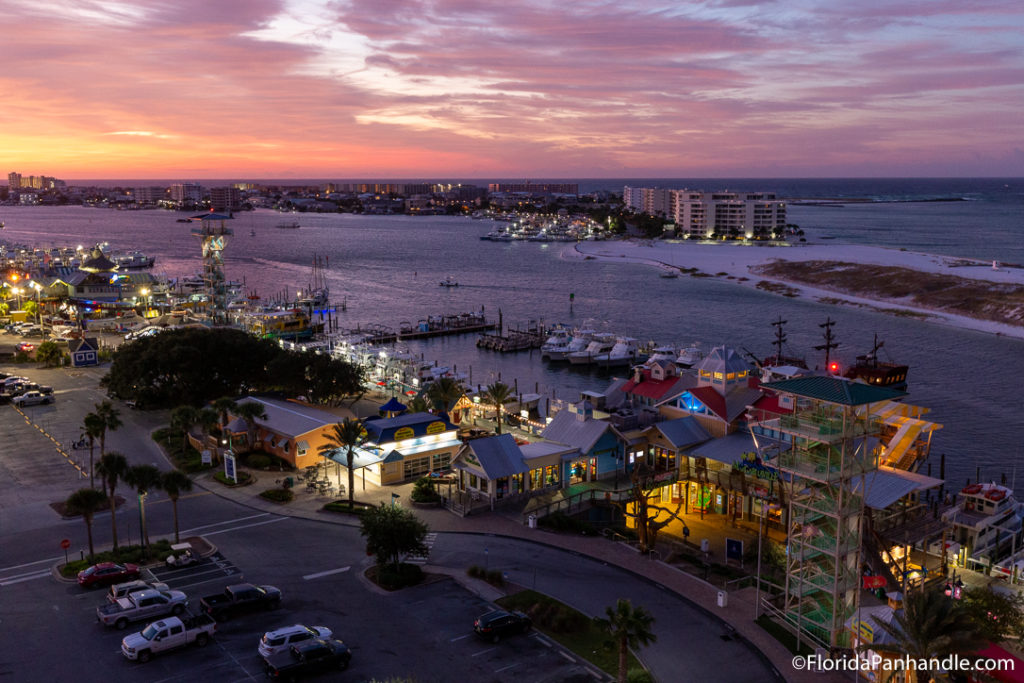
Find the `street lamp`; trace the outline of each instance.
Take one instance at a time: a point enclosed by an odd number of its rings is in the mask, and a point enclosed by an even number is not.
[[[36,293],[36,301],[37,305],[36,309],[37,319],[37,323],[42,327],[40,294],[42,289],[41,285],[34,281],[29,283]]]
[[[144,287],[140,289],[140,294],[143,298],[143,317],[146,317],[146,313],[148,312],[148,307],[147,298],[150,292],[151,291],[147,288]]]

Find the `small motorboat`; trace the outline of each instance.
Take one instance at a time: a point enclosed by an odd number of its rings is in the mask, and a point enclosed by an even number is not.
[[[453,279],[453,278],[449,277],[439,283],[443,287],[458,287],[458,282]]]

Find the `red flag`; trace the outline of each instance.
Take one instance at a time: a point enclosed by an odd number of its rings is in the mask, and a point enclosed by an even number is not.
[[[882,576],[864,576],[862,579],[862,587],[865,589],[869,589],[884,588],[886,584],[886,579]]]

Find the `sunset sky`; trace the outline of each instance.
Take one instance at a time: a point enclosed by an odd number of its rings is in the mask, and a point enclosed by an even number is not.
[[[311,178],[1024,176],[1024,4],[1018,0],[715,0],[704,2],[464,0],[30,0],[0,0],[2,39],[0,46],[0,155],[8,171],[65,178]]]

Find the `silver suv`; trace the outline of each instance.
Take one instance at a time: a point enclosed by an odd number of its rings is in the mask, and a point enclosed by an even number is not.
[[[291,645],[318,638],[329,638],[333,635],[331,629],[323,626],[308,627],[298,624],[271,631],[265,633],[259,644],[258,651],[261,656],[266,657],[287,650]]]

